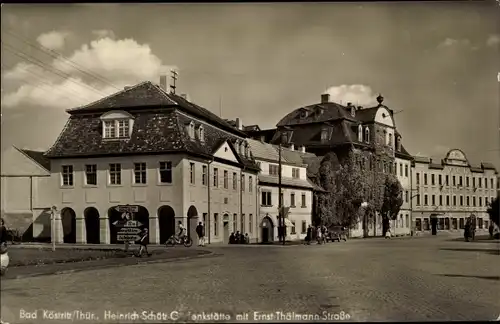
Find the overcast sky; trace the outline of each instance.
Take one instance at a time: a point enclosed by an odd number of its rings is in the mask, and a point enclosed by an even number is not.
[[[328,91],[334,101],[345,103],[349,101],[366,106],[373,104],[379,91],[385,98],[385,104],[397,112],[396,125],[410,154],[441,157],[451,148],[461,148],[472,162],[491,161],[500,169],[499,97],[500,17],[497,3],[493,1],[476,3],[404,3],[262,4],[186,4],[164,5],[155,4],[65,5],[2,5],[2,151],[11,144],[34,149],[48,149],[61,131],[68,116],[65,110],[94,100],[130,85],[146,80],[158,82],[162,66],[175,67],[179,70],[178,93],[189,93],[191,100],[226,118],[240,117],[245,125],[258,124],[262,128],[271,128],[287,113],[301,106],[319,102],[321,93]],[[60,59],[59,53],[70,60]]]

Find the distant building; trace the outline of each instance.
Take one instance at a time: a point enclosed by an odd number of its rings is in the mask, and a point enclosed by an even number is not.
[[[281,147],[282,178],[282,192],[281,197],[282,205],[288,212],[285,220],[287,240],[300,240],[305,238],[307,228],[312,222],[313,192],[317,187],[307,179],[307,166],[304,162],[304,158],[316,156],[290,147],[286,148]],[[271,144],[249,139],[248,141],[254,157],[260,167],[261,171],[258,177],[259,181],[259,197],[260,201],[259,222],[261,234],[260,239],[264,242],[278,241],[279,211],[279,202],[278,198],[279,188],[279,147]]]
[[[259,169],[251,154],[245,134],[207,110],[150,82],[144,82],[82,107],[68,110],[70,117],[57,140],[46,154],[51,160],[52,189],[57,193],[55,203],[62,219],[63,233],[57,237],[57,241],[85,243],[118,243],[117,228],[113,223],[125,216],[119,208],[124,205],[138,206],[134,217],[145,227],[149,227],[151,243],[163,243],[176,231],[178,220],[186,226],[191,237],[196,237],[195,228],[198,222],[204,222],[208,243],[227,242],[231,232],[238,230],[248,232],[253,241],[257,240],[259,207],[257,203],[257,174]]]
[[[25,241],[50,241],[51,231],[50,223],[51,215],[50,211],[54,198],[50,179],[50,161],[43,156],[43,152],[17,148],[13,146],[2,152],[1,161],[1,216],[5,221],[7,227],[13,229],[19,230],[22,234]]]
[[[407,235],[411,234],[412,222],[412,201],[415,197],[415,193],[412,190],[412,184],[411,182],[413,158],[401,144],[402,137],[396,130],[395,164],[393,170],[402,186],[403,192],[403,203],[401,207],[396,220],[392,222],[392,235]]]
[[[421,157],[415,157],[415,164],[412,181],[414,190],[418,193],[413,208],[413,215],[416,231],[431,231],[432,222],[436,222],[437,230],[459,230],[463,229],[467,217],[473,214],[477,217],[477,227],[481,229],[489,228],[489,216],[486,212],[488,206],[497,195],[498,179],[498,172],[491,163],[482,163],[478,165],[473,165],[469,163],[464,152],[458,149],[454,149],[449,151],[444,159],[436,162],[429,158]]]

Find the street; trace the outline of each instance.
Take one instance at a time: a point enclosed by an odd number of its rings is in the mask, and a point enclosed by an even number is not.
[[[238,313],[238,319],[265,321],[277,320],[276,311],[308,315],[331,316],[328,321],[334,321],[343,312],[353,321],[419,321],[494,320],[500,315],[499,242],[481,242],[467,243],[439,236],[422,238],[350,240],[346,242],[306,246],[222,246],[206,248],[215,252],[213,256],[176,262],[141,265],[86,271],[77,273],[1,281],[2,320],[11,323],[63,323],[72,321],[75,317],[92,319],[96,322],[147,322],[177,320],[190,320],[210,322],[235,321]]]

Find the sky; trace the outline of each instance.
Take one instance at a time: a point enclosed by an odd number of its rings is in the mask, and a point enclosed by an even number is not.
[[[178,72],[177,93],[188,93],[190,100],[225,118],[240,118],[244,125],[258,124],[263,129],[272,128],[288,113],[302,106],[319,103],[321,93],[330,93],[332,101],[345,104],[349,102],[364,106],[375,105],[379,92],[385,97],[384,104],[395,111],[395,121],[405,147],[411,154],[441,158],[452,148],[462,149],[471,163],[492,162],[500,169],[500,7],[493,1],[481,2],[391,2],[232,4],[133,4],[2,5],[1,13],[2,65],[1,69],[2,151],[12,145],[24,148],[46,150],[54,143],[69,116],[64,110],[89,103],[129,86],[147,80],[159,83],[159,75],[174,69]]]

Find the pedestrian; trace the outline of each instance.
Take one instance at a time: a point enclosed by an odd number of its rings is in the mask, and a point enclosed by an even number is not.
[[[0,236],[0,244],[7,244],[7,230],[5,226],[4,220],[2,217],[1,221]]]
[[[493,239],[493,235],[494,227],[492,222],[489,226],[488,230],[489,230],[490,239]]]
[[[307,229],[306,239],[307,245],[310,245],[311,244],[312,236],[312,227],[310,224]]]
[[[142,257],[142,255],[145,251],[148,258],[150,255],[147,249],[148,239],[148,229],[146,228],[144,228],[141,235],[140,242],[139,257]]]
[[[322,241],[324,245],[326,242],[326,230],[327,232],[326,226],[323,225],[321,228],[321,231]]]
[[[248,233],[245,233],[245,244],[249,244],[250,240]]]
[[[235,238],[236,244],[240,244],[241,242],[241,235],[239,231],[237,231],[235,235]]]
[[[204,235],[205,235],[204,231],[204,227],[202,223],[203,222],[199,222],[198,226],[196,228],[196,232],[198,236],[198,246],[199,246],[203,247],[205,244]]]
[[[235,237],[234,232],[232,232],[229,237],[229,244],[235,244]]]
[[[322,235],[321,228],[318,226],[316,229],[317,240],[317,244],[322,244]]]

